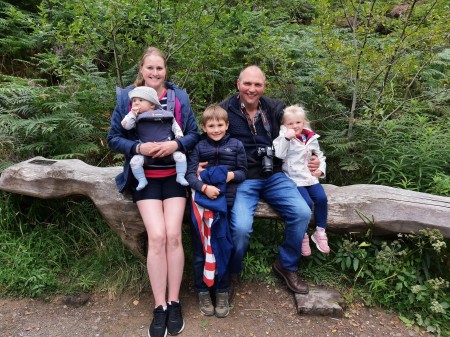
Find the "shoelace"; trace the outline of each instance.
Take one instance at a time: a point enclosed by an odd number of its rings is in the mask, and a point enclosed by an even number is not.
[[[204,306],[212,306],[212,301],[210,297],[211,296],[206,295],[205,296],[201,296],[201,301]]]
[[[217,295],[216,301],[217,300],[216,306],[219,307],[224,307],[226,306],[226,302],[228,297],[228,295]]]
[[[181,307],[179,304],[175,303],[175,304],[170,305],[171,309],[171,318],[170,316],[171,321],[177,320],[175,321],[181,320]]]
[[[159,327],[160,326],[164,326],[166,323],[166,316],[167,312],[163,311],[155,311],[154,314],[154,325]]]

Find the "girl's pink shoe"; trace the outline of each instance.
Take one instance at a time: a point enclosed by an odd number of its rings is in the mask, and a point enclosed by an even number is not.
[[[328,239],[326,233],[323,232],[319,234],[318,231],[315,231],[311,237],[312,241],[316,244],[318,250],[323,253],[327,254],[330,253],[330,249],[328,243]]]
[[[305,232],[305,235],[302,241],[301,252],[303,257],[304,256],[309,256],[311,255],[311,251],[309,242],[309,238],[307,234]]]

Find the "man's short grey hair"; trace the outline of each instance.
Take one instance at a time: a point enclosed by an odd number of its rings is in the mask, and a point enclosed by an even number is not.
[[[238,79],[241,80],[243,72],[249,68],[255,67],[256,68],[260,70],[263,75],[264,82],[266,82],[266,77],[264,72],[259,66],[255,65],[250,65],[242,69],[239,75]]]

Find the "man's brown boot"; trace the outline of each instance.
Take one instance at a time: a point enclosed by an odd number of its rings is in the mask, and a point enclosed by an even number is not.
[[[308,294],[309,292],[309,288],[307,284],[301,280],[298,276],[297,271],[294,271],[288,270],[282,267],[278,259],[272,266],[273,270],[280,276],[284,279],[289,289],[296,293],[303,294]]]

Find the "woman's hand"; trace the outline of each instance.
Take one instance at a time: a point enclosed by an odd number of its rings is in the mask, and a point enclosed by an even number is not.
[[[141,149],[141,154],[146,156],[150,156],[154,158],[158,158],[165,157],[174,153],[178,148],[178,143],[175,141],[169,141],[165,142],[151,142],[143,143],[141,146],[140,151]]]

